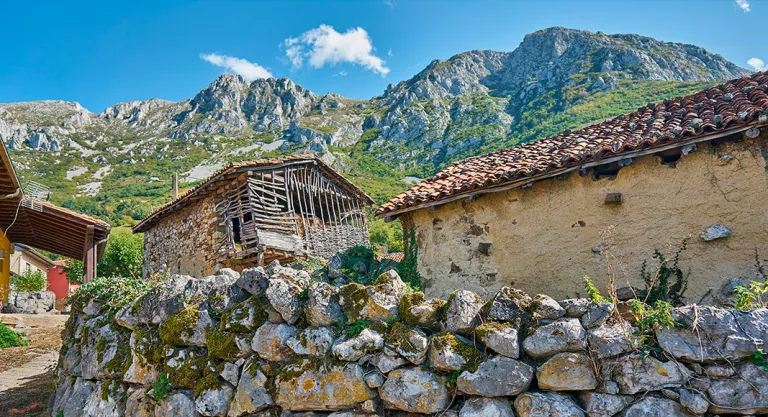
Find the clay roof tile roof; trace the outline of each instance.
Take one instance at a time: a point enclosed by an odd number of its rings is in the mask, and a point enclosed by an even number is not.
[[[768,74],[759,72],[750,76],[729,81],[688,96],[669,99],[644,106],[635,111],[575,131],[567,130],[552,137],[481,156],[474,157],[455,163],[393,198],[376,210],[378,216],[412,210],[424,204],[441,201],[468,191],[475,191],[522,179],[542,177],[555,171],[574,167],[605,158],[618,156],[635,151],[655,148],[667,144],[735,129],[758,122],[765,122],[759,118],[768,111]]]

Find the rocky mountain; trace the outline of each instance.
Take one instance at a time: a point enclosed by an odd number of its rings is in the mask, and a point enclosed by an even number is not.
[[[168,201],[170,174],[179,171],[184,182],[195,183],[230,161],[300,152],[316,152],[381,200],[404,188],[407,181],[428,175],[457,159],[536,139],[629,111],[647,102],[696,91],[718,81],[747,75],[748,71],[697,46],[662,42],[638,35],[613,35],[561,28],[550,28],[528,35],[513,52],[469,51],[444,60],[435,60],[413,78],[388,87],[382,95],[368,100],[351,100],[334,94],[318,95],[286,78],[248,81],[237,75],[223,75],[188,101],[174,102],[156,99],[116,104],[95,115],[74,102],[48,101],[0,104],[0,137],[8,146],[23,178],[49,184],[58,203],[104,217],[118,224],[130,224],[145,215],[151,207]]]

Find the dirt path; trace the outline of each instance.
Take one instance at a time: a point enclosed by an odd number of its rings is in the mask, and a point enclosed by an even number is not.
[[[7,370],[7,371],[0,373],[0,397],[8,389],[20,387],[27,381],[33,379],[38,376],[45,374],[54,368],[58,359],[58,351],[49,351],[39,355],[35,356],[32,360],[19,367]]]
[[[40,327],[23,329],[29,342],[29,346],[4,349],[0,350],[0,416],[38,416],[49,415],[47,404],[55,386],[54,369],[58,359],[58,353],[61,343],[60,334],[63,327],[59,320],[46,320]]]

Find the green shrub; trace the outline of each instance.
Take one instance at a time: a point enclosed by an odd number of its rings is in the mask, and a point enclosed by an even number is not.
[[[679,266],[679,258],[682,252],[686,249],[688,239],[684,239],[680,247],[675,253],[672,259],[667,259],[661,251],[657,249],[654,252],[653,258],[657,264],[657,269],[656,273],[649,272],[647,261],[643,262],[641,270],[641,276],[647,286],[644,292],[645,301],[650,305],[656,305],[657,301],[665,301],[677,305],[682,304],[683,296],[688,286],[688,274],[683,271]]]
[[[27,346],[28,342],[23,336],[25,335],[17,333],[3,324],[0,320],[0,349],[14,347]]]
[[[675,327],[675,321],[671,314],[673,309],[672,305],[668,302],[659,299],[651,308],[639,300],[635,299],[630,301],[630,307],[636,319],[636,325],[638,329],[637,335],[644,341],[647,338],[652,336],[655,328],[662,328],[667,329]]]
[[[153,398],[157,401],[164,399],[167,395],[172,389],[168,376],[165,372],[159,374],[158,379],[152,383],[153,394]]]
[[[742,311],[748,311],[756,308],[760,308],[768,305],[768,300],[763,299],[764,294],[768,293],[768,281],[763,282],[757,281],[753,281],[749,288],[742,286],[735,287],[736,297],[735,304],[736,308]]]
[[[127,277],[112,277],[100,276],[93,280],[80,286],[76,292],[70,296],[69,303],[76,309],[82,309],[88,301],[92,299],[101,304],[104,312],[108,314],[113,314],[126,305],[135,301],[156,286],[160,282],[156,280]]]
[[[395,221],[391,222],[386,222],[382,219],[375,217],[368,218],[370,240],[371,244],[378,250],[385,253],[400,252],[404,251],[403,238],[403,230],[400,222]]]
[[[588,297],[592,302],[599,303],[609,302],[610,301],[601,295],[599,290],[594,284],[589,276],[585,276],[583,279],[584,286]]]
[[[98,265],[97,270],[98,275],[103,276],[117,276],[138,278],[142,278],[143,252],[143,234],[133,234],[129,231],[116,231],[111,233],[104,255]],[[84,275],[83,262],[75,260],[71,264],[66,270],[68,278],[71,282],[81,282]]]
[[[11,289],[16,292],[36,292],[41,291],[47,288],[47,279],[40,270],[30,271],[32,270],[27,270],[21,275],[13,275],[10,280]]]

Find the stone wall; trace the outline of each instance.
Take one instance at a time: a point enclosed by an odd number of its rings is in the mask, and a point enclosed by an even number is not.
[[[64,332],[52,416],[84,416],[404,416],[419,414],[446,416],[561,417],[645,416],[686,417],[710,414],[768,414],[768,371],[749,358],[757,351],[768,348],[768,309],[741,312],[693,305],[672,311],[677,327],[657,330],[641,341],[623,304],[597,304],[581,298],[558,301],[543,295],[533,297],[506,287],[485,301],[466,289],[454,292],[446,302],[410,292],[393,270],[381,275],[372,287],[352,283],[337,288],[326,281],[340,281],[336,270],[318,276],[272,264],[267,268],[248,269],[241,275],[227,269],[205,279],[176,275],[112,316],[95,299],[76,304]]]
[[[703,143],[674,163],[664,163],[659,156],[643,156],[619,170],[615,178],[593,179],[591,175],[581,176],[576,172],[535,183],[532,187],[482,195],[473,201],[463,200],[413,212],[405,220],[415,226],[419,255],[418,267],[428,296],[447,297],[455,288],[467,288],[487,297],[503,286],[512,286],[531,293],[543,293],[562,298],[583,294],[582,279],[587,274],[597,283],[607,283],[608,262],[623,287],[628,279],[635,285],[640,284],[640,272],[643,260],[650,260],[655,248],[670,254],[688,237],[687,250],[682,253],[681,264],[690,274],[688,302],[698,302],[712,289],[717,290],[723,281],[755,275],[755,250],[764,259],[768,258],[768,181],[764,154],[768,155],[768,132],[761,137],[756,140],[745,138],[738,142]],[[730,229],[730,237],[707,240],[699,236],[712,225],[723,225]],[[608,193],[621,193],[621,204],[606,203]]]
[[[52,312],[55,307],[56,298],[54,293],[50,291],[26,292],[12,292],[9,293],[7,305],[3,307],[3,312],[14,313],[37,314],[42,314]]]
[[[188,274],[196,276],[203,276],[214,273],[216,269],[217,256],[215,252],[215,244],[221,237],[221,233],[217,231],[217,215],[214,208],[214,194],[165,217],[144,234],[144,255],[143,274],[145,278],[154,274]]]

